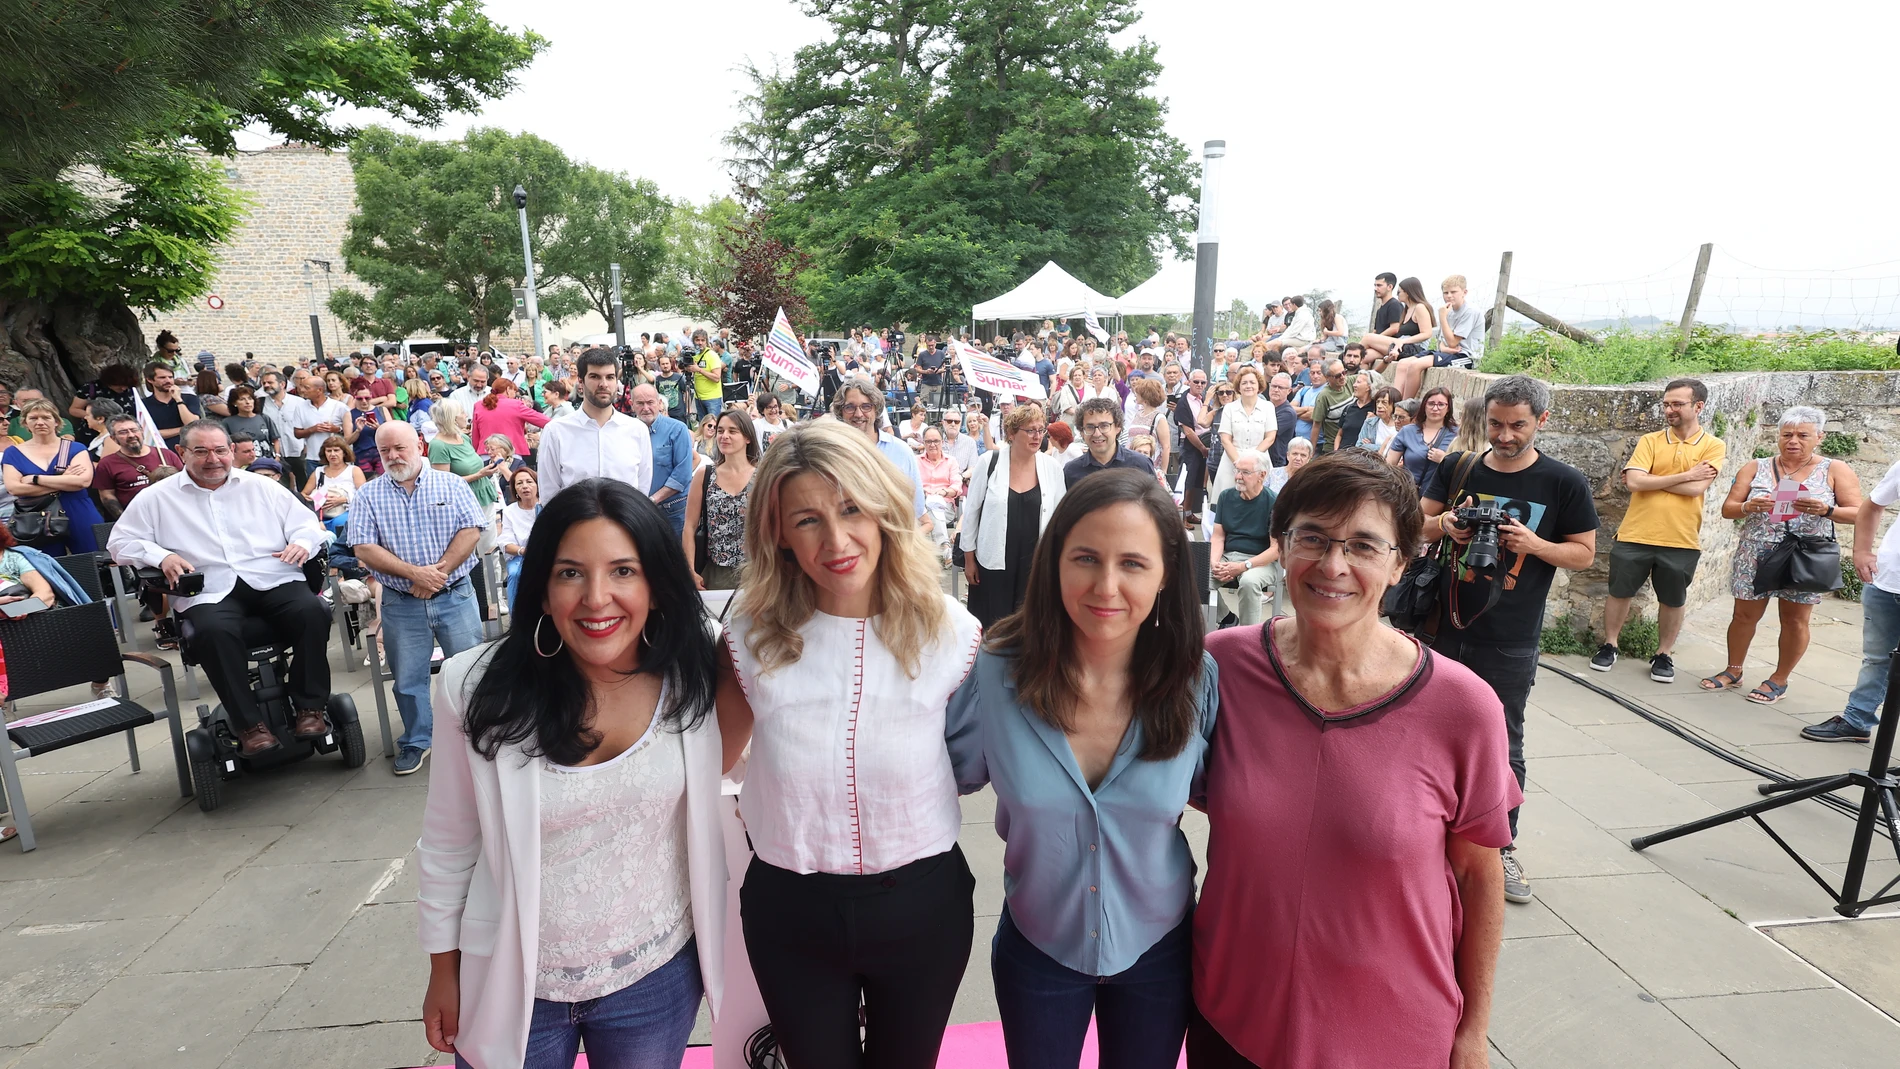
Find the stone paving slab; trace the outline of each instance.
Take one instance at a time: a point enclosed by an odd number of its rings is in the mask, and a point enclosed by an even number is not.
[[[1890,916],[1762,928],[1762,933],[1809,962],[1890,1016],[1900,1018],[1900,973],[1894,966],[1900,959],[1900,917]]]
[[[280,1066],[301,1069],[378,1069],[435,1064],[435,1052],[427,1045],[418,1022],[407,1021],[357,1026],[276,1031],[258,1030],[246,1037],[223,1063],[226,1069],[263,1069]]]
[[[130,968],[133,974],[145,974],[198,971],[209,963],[239,968],[312,963],[358,909],[391,863],[380,861],[341,861],[245,868]]]
[[[1589,736],[1675,784],[1745,780],[1751,782],[1758,781],[1758,776],[1648,723],[1593,725],[1582,729]]]
[[[1724,1053],[1737,1069],[1786,1069],[1790,1067],[1852,1067],[1892,1065],[1900,1035],[1895,1021],[1845,992],[1831,987],[1822,989],[1737,995],[1669,1001],[1668,1008]]]
[[[23,1046],[39,1042],[71,1013],[78,1010],[177,923],[176,918],[149,918],[123,921],[14,927],[0,934],[7,969],[0,979],[0,1046]]]
[[[1615,875],[1654,871],[1657,866],[1628,848],[1627,842],[1602,829],[1552,795],[1528,795],[1520,814],[1517,848],[1532,881],[1542,878]]]
[[[1731,1063],[1690,1027],[1577,935],[1552,937],[1506,940],[1500,957],[1491,1029],[1492,1042],[1517,1066],[1590,1067],[1668,1066],[1674,1069],[1732,1069]]]
[[[401,858],[414,849],[419,838],[426,792],[391,787],[382,789],[337,790],[324,800],[305,822],[275,843],[260,861],[264,864],[286,864],[317,857],[327,860],[364,860]]]
[[[1710,815],[1716,811],[1708,802],[1623,755],[1612,754],[1551,758],[1538,762],[1536,776],[1540,785],[1598,827],[1619,827],[1646,821],[1686,822]]]
[[[295,968],[275,967],[173,974],[161,979],[127,976],[113,980],[21,1060],[17,1069],[76,1069],[83,1066],[135,1066],[139,1069],[215,1069],[225,1061],[298,974]]]
[[[262,1030],[288,1030],[371,1024],[411,1019],[419,1010],[418,987],[427,981],[427,962],[418,949],[391,968],[392,951],[415,948],[416,912],[411,902],[367,906],[356,913],[309,965],[258,1026]]]
[[[1537,881],[1537,896],[1596,949],[1651,994],[1663,998],[1799,989],[1826,985],[1826,980],[1784,952],[1768,938],[1735,919],[1673,877],[1660,873]]]

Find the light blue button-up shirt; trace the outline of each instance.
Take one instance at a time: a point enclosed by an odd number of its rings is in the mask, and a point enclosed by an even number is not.
[[[907,477],[913,488],[913,509],[915,517],[922,517],[925,512],[924,498],[916,454],[907,443],[887,432],[880,432],[876,448]]]
[[[997,794],[995,828],[1004,841],[1005,896],[1013,922],[1029,941],[1063,966],[1092,977],[1122,973],[1186,917],[1193,900],[1195,865],[1178,821],[1188,800],[1202,796],[1202,779],[1218,706],[1217,667],[1204,654],[1197,729],[1179,755],[1158,762],[1138,759],[1144,738],[1139,721],[1132,722],[1100,786],[1090,790],[1064,734],[1018,702],[1013,675],[1014,657],[983,651],[947,709],[946,735],[960,792],[971,793],[989,782]]]

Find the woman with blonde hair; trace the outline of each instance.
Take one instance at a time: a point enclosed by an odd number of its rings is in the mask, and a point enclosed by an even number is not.
[[[755,852],[739,893],[746,948],[777,1043],[789,1065],[830,1066],[870,1063],[890,1069],[932,1069],[972,944],[974,880],[957,844],[961,816],[945,736],[947,700],[969,673],[981,633],[975,619],[941,589],[938,560],[915,520],[912,488],[861,432],[829,420],[796,425],[775,439],[755,475],[747,512],[745,581],[727,628],[717,713],[728,769],[752,741],[740,807]]]
[[[1047,430],[1046,418],[1039,403],[1026,401],[1013,407],[1003,421],[1004,444],[973,466],[960,534],[969,586],[969,610],[985,627],[1019,609],[1024,599],[1037,542],[1066,489],[1063,460],[1041,450]]]

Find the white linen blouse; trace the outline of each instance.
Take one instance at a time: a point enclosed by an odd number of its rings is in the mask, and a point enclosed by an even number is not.
[[[752,620],[736,612],[724,636],[755,719],[740,808],[755,854],[767,863],[796,873],[875,874],[950,850],[957,840],[961,819],[956,786],[945,741],[946,707],[973,665],[981,635],[980,625],[961,603],[945,595],[948,618],[943,634],[923,651],[917,678],[911,679],[877,635],[875,618],[854,619],[818,613],[802,628],[803,654],[796,664],[765,675],[745,640]]]

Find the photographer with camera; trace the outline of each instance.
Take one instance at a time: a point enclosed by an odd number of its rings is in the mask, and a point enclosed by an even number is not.
[[[1462,451],[1444,457],[1422,500],[1426,535],[1444,535],[1463,547],[1453,581],[1444,592],[1432,645],[1435,651],[1467,666],[1493,689],[1503,705],[1509,737],[1510,763],[1521,789],[1527,774],[1523,751],[1524,708],[1535,676],[1546,600],[1557,569],[1582,570],[1594,561],[1599,523],[1588,479],[1578,470],[1540,453],[1533,442],[1548,418],[1549,386],[1528,376],[1514,375],[1495,380],[1485,392],[1486,437],[1491,448],[1478,458]],[[1532,894],[1512,847],[1503,851],[1507,899],[1528,903]],[[1509,823],[1515,840],[1518,810],[1511,810]]]

